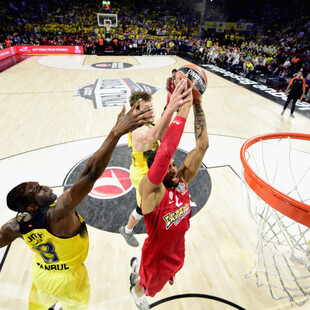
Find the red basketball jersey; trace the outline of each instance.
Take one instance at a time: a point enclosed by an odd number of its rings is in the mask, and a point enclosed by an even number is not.
[[[174,89],[173,84],[174,86],[174,79],[175,78],[171,77],[170,78],[168,89],[171,95],[173,93]]]
[[[140,272],[140,284],[145,287],[148,292],[149,289],[151,297],[154,292],[151,287],[153,285],[157,286],[152,277],[145,278],[147,274],[167,275],[166,281],[160,285],[161,287],[183,266],[185,254],[185,234],[190,226],[189,220],[191,213],[190,200],[188,190],[186,185],[181,179],[178,187],[173,190],[167,188],[163,199],[153,212],[145,215],[144,218],[148,236],[145,241],[143,246],[141,259]],[[152,278],[151,284],[147,282]]]

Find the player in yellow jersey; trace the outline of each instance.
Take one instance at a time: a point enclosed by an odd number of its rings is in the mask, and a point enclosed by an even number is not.
[[[138,127],[128,134],[128,146],[131,152],[132,162],[130,168],[130,177],[132,184],[136,190],[137,207],[132,212],[129,217],[127,225],[120,228],[119,231],[129,245],[136,247],[140,244],[134,235],[134,228],[143,217],[140,207],[141,198],[139,192],[139,185],[144,175],[146,175],[148,171],[147,162],[147,156],[145,152],[152,150],[154,151],[159,145],[162,138],[171,121],[173,114],[185,103],[184,100],[180,100],[179,96],[174,96],[171,94],[170,103],[168,104],[159,121],[155,124],[151,122]],[[144,110],[153,106],[152,97],[147,92],[133,92],[130,98],[130,105],[132,106],[138,103],[140,110]]]
[[[119,115],[116,123],[102,145],[88,161],[82,173],[75,183],[58,198],[48,186],[42,186],[36,182],[29,182],[21,183],[10,191],[7,196],[8,207],[12,210],[18,212],[17,216],[2,226],[0,230],[0,247],[6,246],[19,237],[23,238],[26,243],[35,254],[32,265],[32,285],[29,297],[29,310],[46,310],[59,301],[63,310],[83,310],[88,308],[90,291],[87,271],[84,264],[88,251],[88,237],[86,225],[75,209],[92,189],[95,182],[103,173],[121,136],[137,127],[153,120],[154,114],[151,107],[140,112],[135,104],[126,115],[125,106]]]

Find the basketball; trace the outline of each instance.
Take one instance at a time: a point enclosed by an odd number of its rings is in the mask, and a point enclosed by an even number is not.
[[[197,92],[201,95],[203,95],[207,87],[207,77],[203,69],[198,66],[193,64],[183,66],[177,70],[176,76],[179,76],[180,78],[184,78],[187,73],[188,75],[188,86],[189,88],[196,78],[197,81],[194,87],[193,92],[194,98],[195,96],[195,92]]]

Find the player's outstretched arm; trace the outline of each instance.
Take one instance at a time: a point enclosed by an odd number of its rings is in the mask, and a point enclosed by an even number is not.
[[[3,225],[0,230],[0,248],[8,245],[14,241],[16,239],[22,236],[19,229],[19,225],[15,219],[13,218]]]
[[[173,156],[182,136],[186,121],[187,115],[193,100],[192,95],[192,88],[185,99],[190,99],[183,106],[181,111],[178,112],[178,114],[168,128],[164,135],[160,146],[159,147],[153,163],[146,176],[143,177],[139,189],[142,200],[141,206],[143,214],[151,213],[160,203],[165,193],[165,187],[162,183],[166,175]]]
[[[62,194],[58,199],[53,212],[55,216],[61,218],[71,211],[73,211],[91,190],[96,180],[101,176],[108,164],[115,148],[121,136],[132,130],[136,127],[149,121],[153,116],[153,110],[151,109],[143,111],[137,111],[137,105],[135,104],[126,115],[125,112],[125,106],[118,116],[116,124],[112,129],[100,148],[98,149],[88,161],[81,175],[71,188]]]
[[[206,152],[209,146],[209,142],[207,130],[207,126],[204,112],[202,106],[202,100],[201,96],[193,99],[194,121],[194,126],[196,142],[196,146],[186,157],[184,161],[182,166],[178,171],[181,178],[187,183],[188,183],[195,177],[198,172],[203,159]]]

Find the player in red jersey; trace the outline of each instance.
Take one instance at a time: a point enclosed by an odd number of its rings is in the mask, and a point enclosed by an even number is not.
[[[153,296],[163,288],[168,281],[172,284],[175,275],[183,266],[185,254],[185,241],[184,236],[190,225],[189,220],[191,213],[190,200],[187,185],[197,174],[209,144],[205,117],[202,107],[202,97],[193,98],[192,91],[188,95],[193,99],[181,107],[174,120],[168,128],[157,151],[156,156],[148,155],[149,171],[140,183],[141,205],[148,236],[145,241],[142,249],[141,264],[137,258],[131,259],[132,272],[130,277],[131,291],[136,306],[140,309],[150,309],[145,296]],[[193,106],[195,120],[194,122],[196,146],[186,157],[182,166],[178,169],[172,157],[180,141],[191,105]],[[176,87],[176,92],[181,87],[185,87],[186,80],[182,80]],[[152,157],[155,158],[152,164]]]
[[[175,69],[173,69],[172,72],[172,76],[167,79],[166,85],[166,89],[168,93],[167,94],[167,100],[166,107],[169,104],[170,100],[170,98],[174,90],[174,81],[177,70]]]

